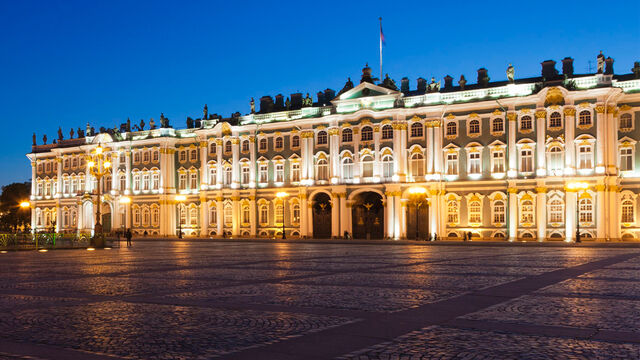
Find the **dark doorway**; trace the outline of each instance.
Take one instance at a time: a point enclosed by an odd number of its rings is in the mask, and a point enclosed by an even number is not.
[[[354,199],[354,203],[352,207],[352,221],[353,237],[357,239],[382,239],[384,236],[384,208],[382,204],[382,197],[378,193],[372,192],[364,192],[357,195]]]
[[[429,233],[429,208],[425,201],[422,201],[422,204],[419,206],[412,202],[408,203],[409,207],[407,209],[407,235],[406,233],[408,239],[426,239]]]
[[[318,193],[313,200],[313,237],[324,239],[331,238],[332,225],[331,220],[331,206],[330,197],[325,193]]]

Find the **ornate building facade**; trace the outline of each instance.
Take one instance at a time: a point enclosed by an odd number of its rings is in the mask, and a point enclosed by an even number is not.
[[[188,236],[279,237],[284,227],[287,237],[341,237],[346,231],[356,238],[412,238],[473,236],[503,239],[574,240],[578,223],[583,237],[603,239],[640,238],[638,207],[640,188],[639,159],[635,158],[640,131],[635,125],[640,116],[640,74],[613,75],[613,61],[596,74],[574,75],[570,62],[565,58],[561,75],[554,69],[555,62],[543,62],[543,77],[512,80],[513,68],[507,82],[489,82],[485,69],[478,70],[478,84],[467,85],[463,77],[456,87],[447,75],[444,86],[419,78],[417,90],[411,90],[405,77],[399,90],[389,78],[376,84],[365,67],[360,85],[346,84],[336,97],[331,90],[319,93],[317,103],[296,93],[284,105],[282,96],[261,98],[259,111],[247,115],[224,119],[205,115],[185,129],[172,129],[165,120],[160,128],[105,132],[33,147],[28,156],[32,165],[32,228],[37,231],[54,228],[59,232],[93,231],[98,203],[105,232],[132,227],[134,233],[174,237],[180,227]],[[86,163],[97,147],[102,146],[111,166],[98,183]],[[99,184],[102,195],[99,200],[95,193]]]

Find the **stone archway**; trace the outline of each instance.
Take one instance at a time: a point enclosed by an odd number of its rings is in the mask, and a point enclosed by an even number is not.
[[[312,202],[313,232],[313,237],[324,239],[331,238],[332,225],[331,218],[332,213],[331,208],[331,200],[328,194],[322,192],[314,195]]]
[[[104,202],[103,202],[101,206],[101,221],[104,233],[110,233],[112,229],[112,218],[111,207],[108,203]]]
[[[380,239],[384,238],[384,209],[382,201],[382,196],[376,192],[371,191],[367,191],[356,194],[353,199],[354,201],[352,208],[352,226],[353,238],[358,239]]]

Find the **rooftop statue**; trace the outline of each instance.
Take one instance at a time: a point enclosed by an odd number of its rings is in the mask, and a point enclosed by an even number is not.
[[[163,113],[161,113],[160,120],[161,128],[168,128],[169,126],[169,119],[165,117]]]
[[[309,93],[307,93],[305,98],[303,100],[303,107],[309,107],[313,106],[313,101],[311,97],[310,98]]]
[[[340,91],[338,95],[339,95],[354,88],[354,85],[349,76],[348,79],[345,84],[343,88]]]
[[[149,127],[150,125],[150,130],[152,130],[156,129],[156,125],[155,122],[153,118],[150,118]]]
[[[290,110],[291,102],[289,98],[290,97],[287,97],[285,103],[286,110]]]
[[[597,72],[598,74],[602,74],[604,71],[605,60],[605,56],[603,54],[602,49],[597,57]]]
[[[36,146],[36,133],[34,132],[32,136],[32,140],[33,146]]]
[[[128,118],[126,124],[126,130],[127,132],[131,132],[131,123],[130,118]]]
[[[506,72],[508,81],[511,83],[515,82],[514,81],[514,77],[515,71],[513,66],[511,65],[513,64],[509,64],[509,65]]]
[[[75,129],[71,128],[70,133],[70,139],[73,139],[74,134],[74,130]]]
[[[255,101],[253,97],[252,97],[250,101],[250,106],[252,115],[254,112],[255,114]]]
[[[388,74],[387,75],[386,73],[385,78],[382,83],[382,86],[392,90],[398,90],[397,86],[394,80],[390,78]]]
[[[640,77],[640,62],[636,61],[635,63],[634,61],[634,66],[631,70],[635,76],[636,79],[639,79]]]
[[[187,117],[186,122],[187,128],[193,128],[193,119],[191,117]]]
[[[61,127],[59,127],[58,132],[58,138],[59,140],[63,140],[63,135]]]
[[[139,124],[140,131],[143,131],[145,126],[145,123],[143,119],[140,120],[140,126]]]
[[[86,130],[86,134],[87,136],[91,136],[91,128],[89,123],[87,122]]]
[[[208,118],[208,109],[207,104],[204,105],[203,114],[203,120],[207,120]]]
[[[47,137],[45,133],[43,136],[43,144],[46,145],[47,143]]]
[[[366,82],[373,83],[374,83],[375,80],[380,80],[372,77],[372,71],[370,67],[369,67],[367,62],[365,66],[362,70],[362,74],[360,83]]]
[[[461,76],[458,82],[459,85],[461,90],[464,90],[467,82],[464,76],[465,75],[461,75]]]
[[[78,138],[84,138],[84,133],[82,129],[80,128],[77,129]]]
[[[440,89],[440,82],[436,82],[434,77],[432,77],[431,82],[428,86],[428,92],[438,92]]]

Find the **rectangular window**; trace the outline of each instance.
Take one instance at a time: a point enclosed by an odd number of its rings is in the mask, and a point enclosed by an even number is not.
[[[134,185],[134,189],[132,190],[139,191],[140,189],[140,177],[139,175],[135,175],[133,178]]]
[[[578,161],[578,168],[581,169],[591,169],[593,168],[592,161],[592,149],[590,145],[586,145],[582,146],[579,146]]]
[[[293,163],[291,169],[292,173],[291,174],[292,182],[299,182],[300,180],[300,164],[298,163]]]
[[[154,190],[158,190],[159,188],[159,174],[155,173],[152,176],[152,189]]]
[[[481,163],[480,154],[479,152],[469,153],[469,173],[472,174],[480,174],[481,172]]]
[[[457,175],[458,171],[458,154],[454,153],[449,153],[451,154],[447,154],[446,163],[446,174],[449,175]]]
[[[533,154],[532,150],[528,149],[524,149],[522,150],[521,151],[521,172],[526,173],[534,172],[533,171]]]
[[[620,170],[623,171],[632,171],[633,169],[633,149],[631,148],[621,148],[620,151]]]
[[[185,174],[180,174],[179,177],[179,189],[182,190],[186,189],[187,185],[187,175]]]
[[[501,150],[492,152],[492,159],[493,163],[492,170],[493,173],[504,173],[505,171],[505,156],[504,151]]]
[[[230,167],[228,167],[224,169],[224,181],[225,185],[231,185],[232,183],[232,168]]]
[[[241,177],[242,184],[249,184],[249,181],[250,169],[248,166],[244,166],[241,171],[242,173],[242,179]]]
[[[275,168],[276,174],[276,182],[284,182],[284,164],[276,164]]]
[[[148,191],[149,189],[149,176],[150,175],[147,174],[143,175],[143,189],[144,191]]]
[[[267,183],[268,181],[268,165],[266,164],[261,164],[259,167],[259,182],[262,183]]]
[[[197,189],[197,173],[195,172],[191,172],[190,175],[190,189],[192,190]]]

